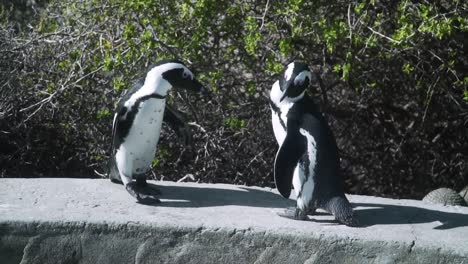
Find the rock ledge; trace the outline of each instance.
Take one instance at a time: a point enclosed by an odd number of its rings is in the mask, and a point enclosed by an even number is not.
[[[284,199],[273,190],[264,188],[214,184],[155,182],[163,192],[161,204],[152,206],[138,204],[126,192],[123,187],[107,180],[62,178],[58,179],[44,178],[40,179],[0,179],[0,263],[270,263],[468,263],[468,208],[455,206],[439,206],[413,200],[396,200],[365,196],[348,195],[362,227],[352,228],[336,224],[331,216],[321,212],[307,221],[295,221],[276,216],[285,207],[294,205],[294,201]]]

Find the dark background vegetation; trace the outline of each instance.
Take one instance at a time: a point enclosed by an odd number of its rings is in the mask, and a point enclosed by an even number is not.
[[[193,133],[194,148],[184,149],[172,131],[165,126],[151,174],[158,179],[177,180],[190,172],[198,181],[266,186],[273,187],[272,166],[277,147],[272,132],[267,96],[278,72],[292,60],[305,60],[322,78],[327,91],[324,97],[315,86],[309,90],[324,111],[338,141],[347,188],[350,193],[403,198],[419,198],[432,189],[445,186],[459,190],[468,183],[468,56],[467,52],[468,32],[467,5],[465,1],[300,1],[218,1],[214,0],[186,1],[105,0],[37,1],[0,1],[0,177],[98,177],[105,173],[110,147],[112,117],[116,102],[134,79],[144,76],[147,66],[162,58],[178,58],[185,61],[196,74],[214,93],[211,99],[198,97],[175,90],[170,102],[185,114]]]

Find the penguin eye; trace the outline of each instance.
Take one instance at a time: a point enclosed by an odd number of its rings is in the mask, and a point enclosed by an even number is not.
[[[301,86],[305,84],[306,85],[308,85],[310,83],[311,77],[311,73],[308,71],[303,71],[299,75],[298,74],[294,80],[294,84],[297,85]]]
[[[305,82],[305,78],[302,77],[304,76],[297,76],[294,81],[294,84],[297,85],[302,86]]]
[[[182,75],[183,78],[186,79],[192,79],[193,78],[191,74],[185,71],[184,71]]]

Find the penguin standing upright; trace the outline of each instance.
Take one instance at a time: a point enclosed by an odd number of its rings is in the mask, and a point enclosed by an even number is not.
[[[333,214],[340,223],[351,226],[356,225],[352,208],[344,193],[344,182],[340,170],[340,164],[336,142],[331,130],[318,108],[304,90],[312,83],[317,81],[317,77],[304,62],[292,62],[285,69],[279,79],[273,85],[270,94],[270,104],[272,112],[272,123],[275,137],[280,147],[276,155],[274,167],[274,176],[277,189],[284,197],[289,198],[293,185],[297,198],[297,208],[287,211],[283,216],[305,221],[308,214],[313,214],[317,208],[321,208]]]
[[[113,121],[113,141],[109,174],[111,181],[123,183],[127,191],[141,203],[149,203],[160,202],[156,197],[161,191],[146,183],[146,172],[149,170],[156,153],[156,149],[163,120],[168,122],[171,126],[175,127],[178,134],[188,138],[186,126],[175,111],[166,105],[166,98],[171,87],[184,88],[200,93],[204,92],[202,85],[194,77],[193,73],[181,62],[177,60],[163,60],[151,66],[144,80],[136,83],[119,101]]]

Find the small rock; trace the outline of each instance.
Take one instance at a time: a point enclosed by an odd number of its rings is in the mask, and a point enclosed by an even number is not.
[[[464,187],[460,192],[461,193],[459,193],[462,198],[464,198],[464,199],[467,205],[468,203],[468,185]]]
[[[449,188],[439,188],[428,193],[422,200],[429,203],[436,204],[447,205],[451,205],[466,206],[466,203],[462,196],[455,191]]]

